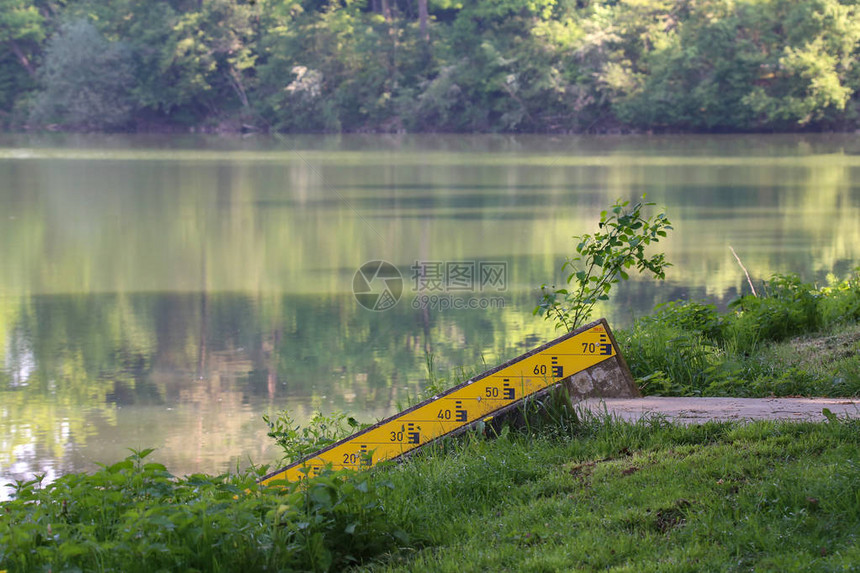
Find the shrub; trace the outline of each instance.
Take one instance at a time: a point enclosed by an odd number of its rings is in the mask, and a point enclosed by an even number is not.
[[[562,271],[570,271],[565,281],[571,287],[558,289],[541,285],[542,301],[532,312],[554,322],[556,327],[571,331],[587,322],[597,302],[607,300],[613,285],[629,278],[627,271],[634,267],[641,273],[648,272],[660,279],[665,278],[665,268],[672,265],[666,261],[663,252],[646,257],[645,248],[665,237],[672,227],[664,212],[651,217],[644,216],[642,209],[655,203],[636,202],[631,208],[629,201],[618,200],[613,206],[601,213],[597,232],[573,237],[579,241],[576,247],[576,255],[563,264]]]
[[[131,95],[135,84],[133,59],[130,49],[120,42],[108,42],[91,23],[83,19],[62,25],[57,34],[51,38],[46,49],[44,63],[38,72],[43,88],[36,99],[31,115],[31,122],[42,125],[56,123],[70,128],[88,130],[115,129],[123,127],[130,121],[133,108]]]
[[[860,268],[859,266],[851,277],[839,282],[833,274],[828,277],[829,286],[825,287],[820,290],[822,296],[819,300],[821,319],[826,324],[852,323],[860,320]]]
[[[766,285],[764,297],[746,296],[733,302],[726,313],[719,313],[713,305],[696,302],[674,302],[658,306],[653,315],[640,318],[631,328],[618,333],[618,339],[631,370],[645,393],[663,395],[712,395],[751,396],[804,394],[809,395],[852,395],[856,393],[860,379],[854,370],[857,359],[836,357],[821,368],[809,369],[791,364],[795,360],[760,352],[765,345],[860,320],[860,277],[854,276],[840,282],[831,277],[829,287],[819,288],[803,282],[795,275],[775,275]]]
[[[92,474],[69,474],[44,487],[39,479],[17,483],[13,501],[4,502],[0,514],[0,570],[19,571],[55,570],[116,571],[185,571],[340,570],[391,549],[406,539],[387,518],[378,488],[390,488],[390,483],[374,481],[372,473],[327,473],[304,483],[265,488],[257,486],[258,473],[212,476],[196,474],[176,480],[161,464],[143,462],[151,450],[145,450]]]
[[[643,321],[665,324],[685,331],[698,333],[711,340],[718,340],[722,338],[723,319],[719,316],[715,305],[692,301],[673,301],[656,306],[655,312],[649,317],[644,317]]]
[[[736,343],[738,350],[751,352],[760,341],[778,341],[803,333],[816,331],[824,325],[818,306],[821,295],[812,285],[802,283],[797,275],[776,275],[765,285],[766,296],[758,297],[747,295],[733,302],[730,306],[735,312],[729,315],[725,332],[725,336]]]

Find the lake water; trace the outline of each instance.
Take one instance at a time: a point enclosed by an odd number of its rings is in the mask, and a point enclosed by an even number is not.
[[[276,457],[260,415],[287,408],[301,422],[315,410],[344,410],[368,422],[393,413],[427,384],[429,355],[440,378],[483,369],[555,337],[553,326],[532,316],[540,284],[561,279],[560,265],[573,250],[572,235],[594,231],[599,212],[617,198],[635,199],[644,193],[666,211],[677,228],[663,246],[671,266],[664,283],[633,278],[598,312],[619,328],[663,301],[684,297],[724,303],[749,287],[728,246],[732,246],[757,281],[781,271],[820,281],[831,271],[843,275],[860,263],[860,138],[855,136],[597,137],[261,137],[59,136],[0,136],[0,484],[44,472],[49,478],[123,458],[130,448],[157,447],[153,455],[174,473],[217,472]],[[388,260],[402,276],[401,300],[387,311],[366,310],[353,295],[356,272],[365,262]],[[431,294],[435,303],[478,307],[458,309],[420,308]],[[395,284],[377,279],[370,285],[378,295]]]

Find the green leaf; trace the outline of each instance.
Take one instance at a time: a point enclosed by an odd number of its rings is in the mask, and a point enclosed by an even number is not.
[[[162,464],[158,463],[148,463],[143,466],[143,470],[154,471],[167,471],[167,467]]]
[[[134,463],[130,460],[127,459],[116,463],[106,468],[107,472],[113,474],[125,470],[134,469]]]

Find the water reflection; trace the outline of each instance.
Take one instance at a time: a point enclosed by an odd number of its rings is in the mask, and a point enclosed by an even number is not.
[[[548,325],[533,322],[516,311],[495,313],[466,311],[437,314],[423,313],[404,303],[382,314],[361,310],[350,295],[298,295],[259,297],[237,294],[158,294],[41,295],[28,298],[22,305],[6,342],[2,390],[2,466],[7,480],[46,470],[69,471],[96,461],[121,457],[127,447],[160,446],[158,458],[186,471],[209,471],[254,461],[267,461],[272,455],[259,414],[288,406],[298,419],[308,418],[313,410],[337,408],[359,413],[366,419],[383,417],[418,394],[426,378],[426,354],[434,354],[439,369],[475,364],[516,353],[543,337],[534,334],[533,325],[550,333]],[[514,297],[512,305],[530,303]]]
[[[743,275],[727,247],[731,244],[757,279],[775,272],[795,272],[816,280],[831,270],[844,274],[860,260],[860,163],[856,138],[386,138],[209,139],[58,136],[0,141],[0,220],[0,481],[93,468],[92,461],[113,461],[127,454],[125,447],[160,447],[157,456],[176,472],[217,471],[273,457],[259,414],[287,407],[301,420],[315,409],[344,409],[369,419],[388,415],[422,389],[429,354],[442,374],[460,367],[474,370],[512,356],[554,336],[552,327],[531,317],[537,285],[553,280],[575,233],[590,231],[600,209],[618,197],[648,196],[666,207],[678,230],[665,246],[672,267],[666,285],[632,281],[600,312],[620,326],[662,301],[686,296],[724,302],[745,288]],[[414,311],[406,299],[392,310],[376,314],[360,309],[349,291],[356,267],[374,258],[392,261],[403,271],[409,298],[409,268],[417,261],[506,261],[509,279],[503,309],[435,312]]]

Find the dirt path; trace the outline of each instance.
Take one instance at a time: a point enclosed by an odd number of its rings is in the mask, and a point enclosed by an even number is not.
[[[838,417],[860,418],[860,398],[773,398],[755,399],[733,398],[704,398],[646,397],[644,398],[592,398],[579,402],[578,406],[599,414],[608,413],[614,417],[629,421],[634,421],[647,416],[665,416],[667,419],[687,424],[703,423],[710,420],[727,421],[750,420],[779,420],[824,421],[825,417],[822,412],[825,407]]]

